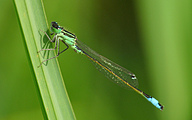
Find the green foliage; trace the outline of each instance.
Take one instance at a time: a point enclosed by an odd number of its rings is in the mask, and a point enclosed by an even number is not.
[[[40,29],[45,30],[47,30],[47,26],[43,9],[42,4],[40,0],[26,1],[28,0],[15,0],[15,3],[19,18],[21,26],[25,40],[27,49],[28,50],[30,59],[32,64],[31,64],[34,71],[34,75],[36,76],[36,82],[37,82],[36,86],[40,93],[40,98],[42,102],[43,106],[44,119],[61,119],[73,120],[75,119],[66,90],[64,86],[65,86],[56,59],[51,61],[47,65],[46,63],[39,68],[38,69],[38,64],[39,66],[42,60],[43,62],[42,54],[38,55],[37,56],[37,51],[38,51],[43,48],[42,47],[43,43],[40,43],[47,37],[43,37],[44,33],[40,31]],[[53,51],[49,51],[49,53],[43,55],[50,57],[55,56],[54,52]]]
[[[58,59],[60,66],[61,72],[64,76],[67,89],[75,113],[78,120],[128,120],[126,119],[145,120],[155,119],[164,120],[181,120],[179,119],[191,120],[191,74],[192,62],[191,45],[192,43],[191,0],[180,1],[180,0],[169,1],[165,0],[157,1],[147,0],[143,1],[123,0],[85,0],[81,1],[61,0],[48,1],[43,2],[49,25],[53,21],[57,21],[58,23],[72,32],[84,43],[97,52],[122,66],[136,74],[139,81],[139,88],[159,100],[165,107],[163,111],[160,111],[139,95],[132,91],[125,90],[111,82],[100,73],[96,69],[86,57],[77,54],[71,49],[60,55]],[[50,75],[45,73],[42,77],[49,76],[56,71],[57,67],[57,60],[52,60],[46,63],[39,68],[34,68],[39,65],[41,61],[54,55],[54,52],[42,52],[37,55],[37,51],[50,45],[47,39],[39,29],[46,31],[48,27],[43,13],[39,13],[39,9],[34,9],[38,2],[29,9],[27,14],[20,14],[32,19],[24,24],[30,23],[27,33],[33,34],[29,42],[35,45],[29,55],[26,55],[28,47],[25,49],[25,42],[23,42],[16,15],[16,10],[10,0],[2,0],[0,6],[0,21],[1,27],[0,31],[1,37],[0,58],[0,91],[1,95],[0,120],[10,120],[43,119],[41,107],[44,100],[39,97],[37,89],[34,75],[47,69],[51,71]],[[47,86],[55,86],[58,79],[55,74],[53,80],[47,81]],[[30,6],[29,2],[34,0],[26,0],[26,6]],[[35,61],[33,65],[27,63],[32,60]],[[38,12],[38,14],[31,14],[31,12]],[[35,71],[32,76],[30,70]],[[33,39],[37,40],[34,43]]]

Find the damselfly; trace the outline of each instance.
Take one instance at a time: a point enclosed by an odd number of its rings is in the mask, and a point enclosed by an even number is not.
[[[55,47],[52,49],[41,49],[39,52],[43,50],[56,50],[57,48],[57,55],[54,57],[44,60],[40,65],[40,66],[45,62],[49,60],[57,57],[63,52],[69,48],[70,45],[72,49],[73,49],[78,53],[82,54],[89,58],[94,64],[99,71],[105,74],[105,76],[114,82],[118,84],[127,88],[131,88],[132,89],[141,95],[145,98],[160,110],[163,110],[163,106],[154,98],[145,93],[137,88],[138,82],[138,81],[135,75],[126,69],[113,62],[106,58],[100,55],[88,47],[80,41],[79,41],[75,35],[70,32],[66,30],[62,27],[57,24],[57,22],[53,22],[52,21],[50,30],[52,33],[50,34],[54,35],[53,39],[51,39],[47,33],[43,31],[48,38],[50,42],[55,42]],[[59,49],[59,47],[60,41],[64,43],[67,47],[67,48],[60,52]]]

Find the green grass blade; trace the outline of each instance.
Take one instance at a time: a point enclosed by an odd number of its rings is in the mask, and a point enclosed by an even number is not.
[[[20,23],[28,52],[30,58],[33,71],[36,77],[37,88],[40,93],[40,98],[42,102],[44,117],[46,119],[54,120],[55,119],[62,120],[60,119],[74,120],[75,116],[70,103],[65,87],[60,70],[58,66],[58,63],[56,59],[51,60],[47,63],[38,68],[37,66],[40,65],[41,61],[42,61],[48,57],[56,56],[55,55],[54,51],[50,51],[47,53],[42,52],[39,54],[36,52],[43,48],[44,41],[48,42],[48,40],[40,30],[47,31],[48,29],[45,15],[44,10],[42,5],[42,1],[38,0],[14,0],[20,22]]]

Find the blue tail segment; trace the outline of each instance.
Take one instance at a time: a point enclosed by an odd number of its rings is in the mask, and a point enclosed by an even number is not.
[[[163,110],[164,106],[163,106],[158,102],[159,101],[154,98],[150,96],[143,92],[144,97],[155,106],[156,106],[158,109]]]

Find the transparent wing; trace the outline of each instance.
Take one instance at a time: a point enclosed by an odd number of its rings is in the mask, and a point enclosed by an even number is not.
[[[138,87],[138,81],[135,75],[126,69],[117,64],[106,58],[100,55],[88,47],[83,43],[81,41],[77,40],[76,42],[77,44],[75,45],[79,48],[78,49],[82,50],[82,51],[92,62],[98,70],[104,74],[107,78],[121,86],[125,88],[130,88],[129,84],[130,85],[136,88]]]

